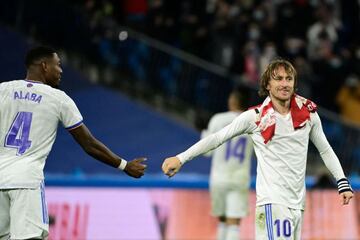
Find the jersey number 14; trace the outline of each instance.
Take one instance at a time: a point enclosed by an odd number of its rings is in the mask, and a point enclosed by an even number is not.
[[[233,157],[238,158],[240,163],[241,163],[244,161],[246,152],[247,138],[243,137],[241,137],[237,139],[239,140],[233,141],[228,141],[226,144],[226,160],[229,160],[230,157]]]
[[[32,119],[32,112],[18,112],[6,136],[5,141],[5,147],[14,148],[18,149],[17,154],[17,155],[21,155],[24,154],[27,149],[31,147],[31,142],[29,139],[30,130]]]

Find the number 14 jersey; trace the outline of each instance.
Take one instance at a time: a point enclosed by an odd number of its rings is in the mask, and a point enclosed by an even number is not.
[[[228,185],[243,189],[249,188],[250,180],[250,171],[251,159],[253,151],[253,143],[251,138],[247,135],[242,135],[231,139],[211,152],[212,154],[212,161],[210,177],[210,182],[213,183]],[[229,112],[217,113],[210,119],[207,130],[203,131],[202,138],[214,133],[231,123],[241,112],[237,112],[227,111]]]
[[[0,84],[0,189],[19,188],[38,188],[43,178],[43,170],[45,162],[55,140],[58,124],[60,121],[65,128],[70,130],[82,124],[82,117],[78,109],[72,99],[62,91],[41,83],[27,80],[13,80],[15,81],[5,82]]]

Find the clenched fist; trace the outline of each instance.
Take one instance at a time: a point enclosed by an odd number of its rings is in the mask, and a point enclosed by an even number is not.
[[[180,169],[182,165],[179,159],[180,158],[174,157],[170,157],[165,159],[162,165],[162,169],[165,175],[169,176],[170,177],[174,176]]]
[[[347,191],[345,192],[344,192],[340,194],[340,198],[342,205],[346,205],[349,204],[350,200],[352,199],[354,195],[352,191]]]

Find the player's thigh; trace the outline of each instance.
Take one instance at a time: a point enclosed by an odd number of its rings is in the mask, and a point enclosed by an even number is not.
[[[301,227],[302,221],[302,210],[298,210],[290,209],[282,205],[272,204],[267,204],[256,207],[255,225],[256,235],[256,239],[279,239],[296,240],[300,240]]]
[[[248,199],[249,193],[248,189],[235,189],[237,190],[232,190],[227,192],[226,197],[226,217],[229,218],[241,218],[245,217],[248,213]]]
[[[11,198],[11,203],[10,214],[11,218],[10,225],[10,233],[12,239],[21,239],[36,238],[40,239],[46,237],[48,234],[48,216],[43,187],[37,189],[21,189],[11,190],[10,194]]]
[[[290,211],[292,212],[294,224],[293,235],[294,235],[294,239],[299,240],[297,239],[301,239],[301,234],[303,222],[304,211],[302,210],[297,210],[291,209]]]
[[[8,195],[8,190],[0,190],[0,240],[7,239],[8,239],[9,234],[10,220],[10,199]]]
[[[210,193],[211,205],[211,209],[212,215],[217,216],[215,217],[225,216],[226,212],[226,197],[227,191],[225,187],[221,184],[217,184],[211,183],[210,186]]]

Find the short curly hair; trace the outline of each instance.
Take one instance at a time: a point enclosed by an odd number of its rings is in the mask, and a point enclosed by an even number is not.
[[[37,61],[43,58],[51,58],[56,51],[53,48],[45,46],[40,46],[30,49],[27,53],[25,59],[25,65],[27,69],[33,64]]]
[[[275,74],[275,70],[279,68],[280,67],[284,67],[285,70],[287,74],[292,75],[293,75],[294,79],[294,90],[298,89],[297,88],[297,73],[294,67],[289,61],[280,58],[272,61],[269,64],[261,76],[260,81],[260,88],[258,92],[258,93],[260,97],[265,97],[269,95],[269,91],[267,89],[268,84],[270,80],[274,75]]]

